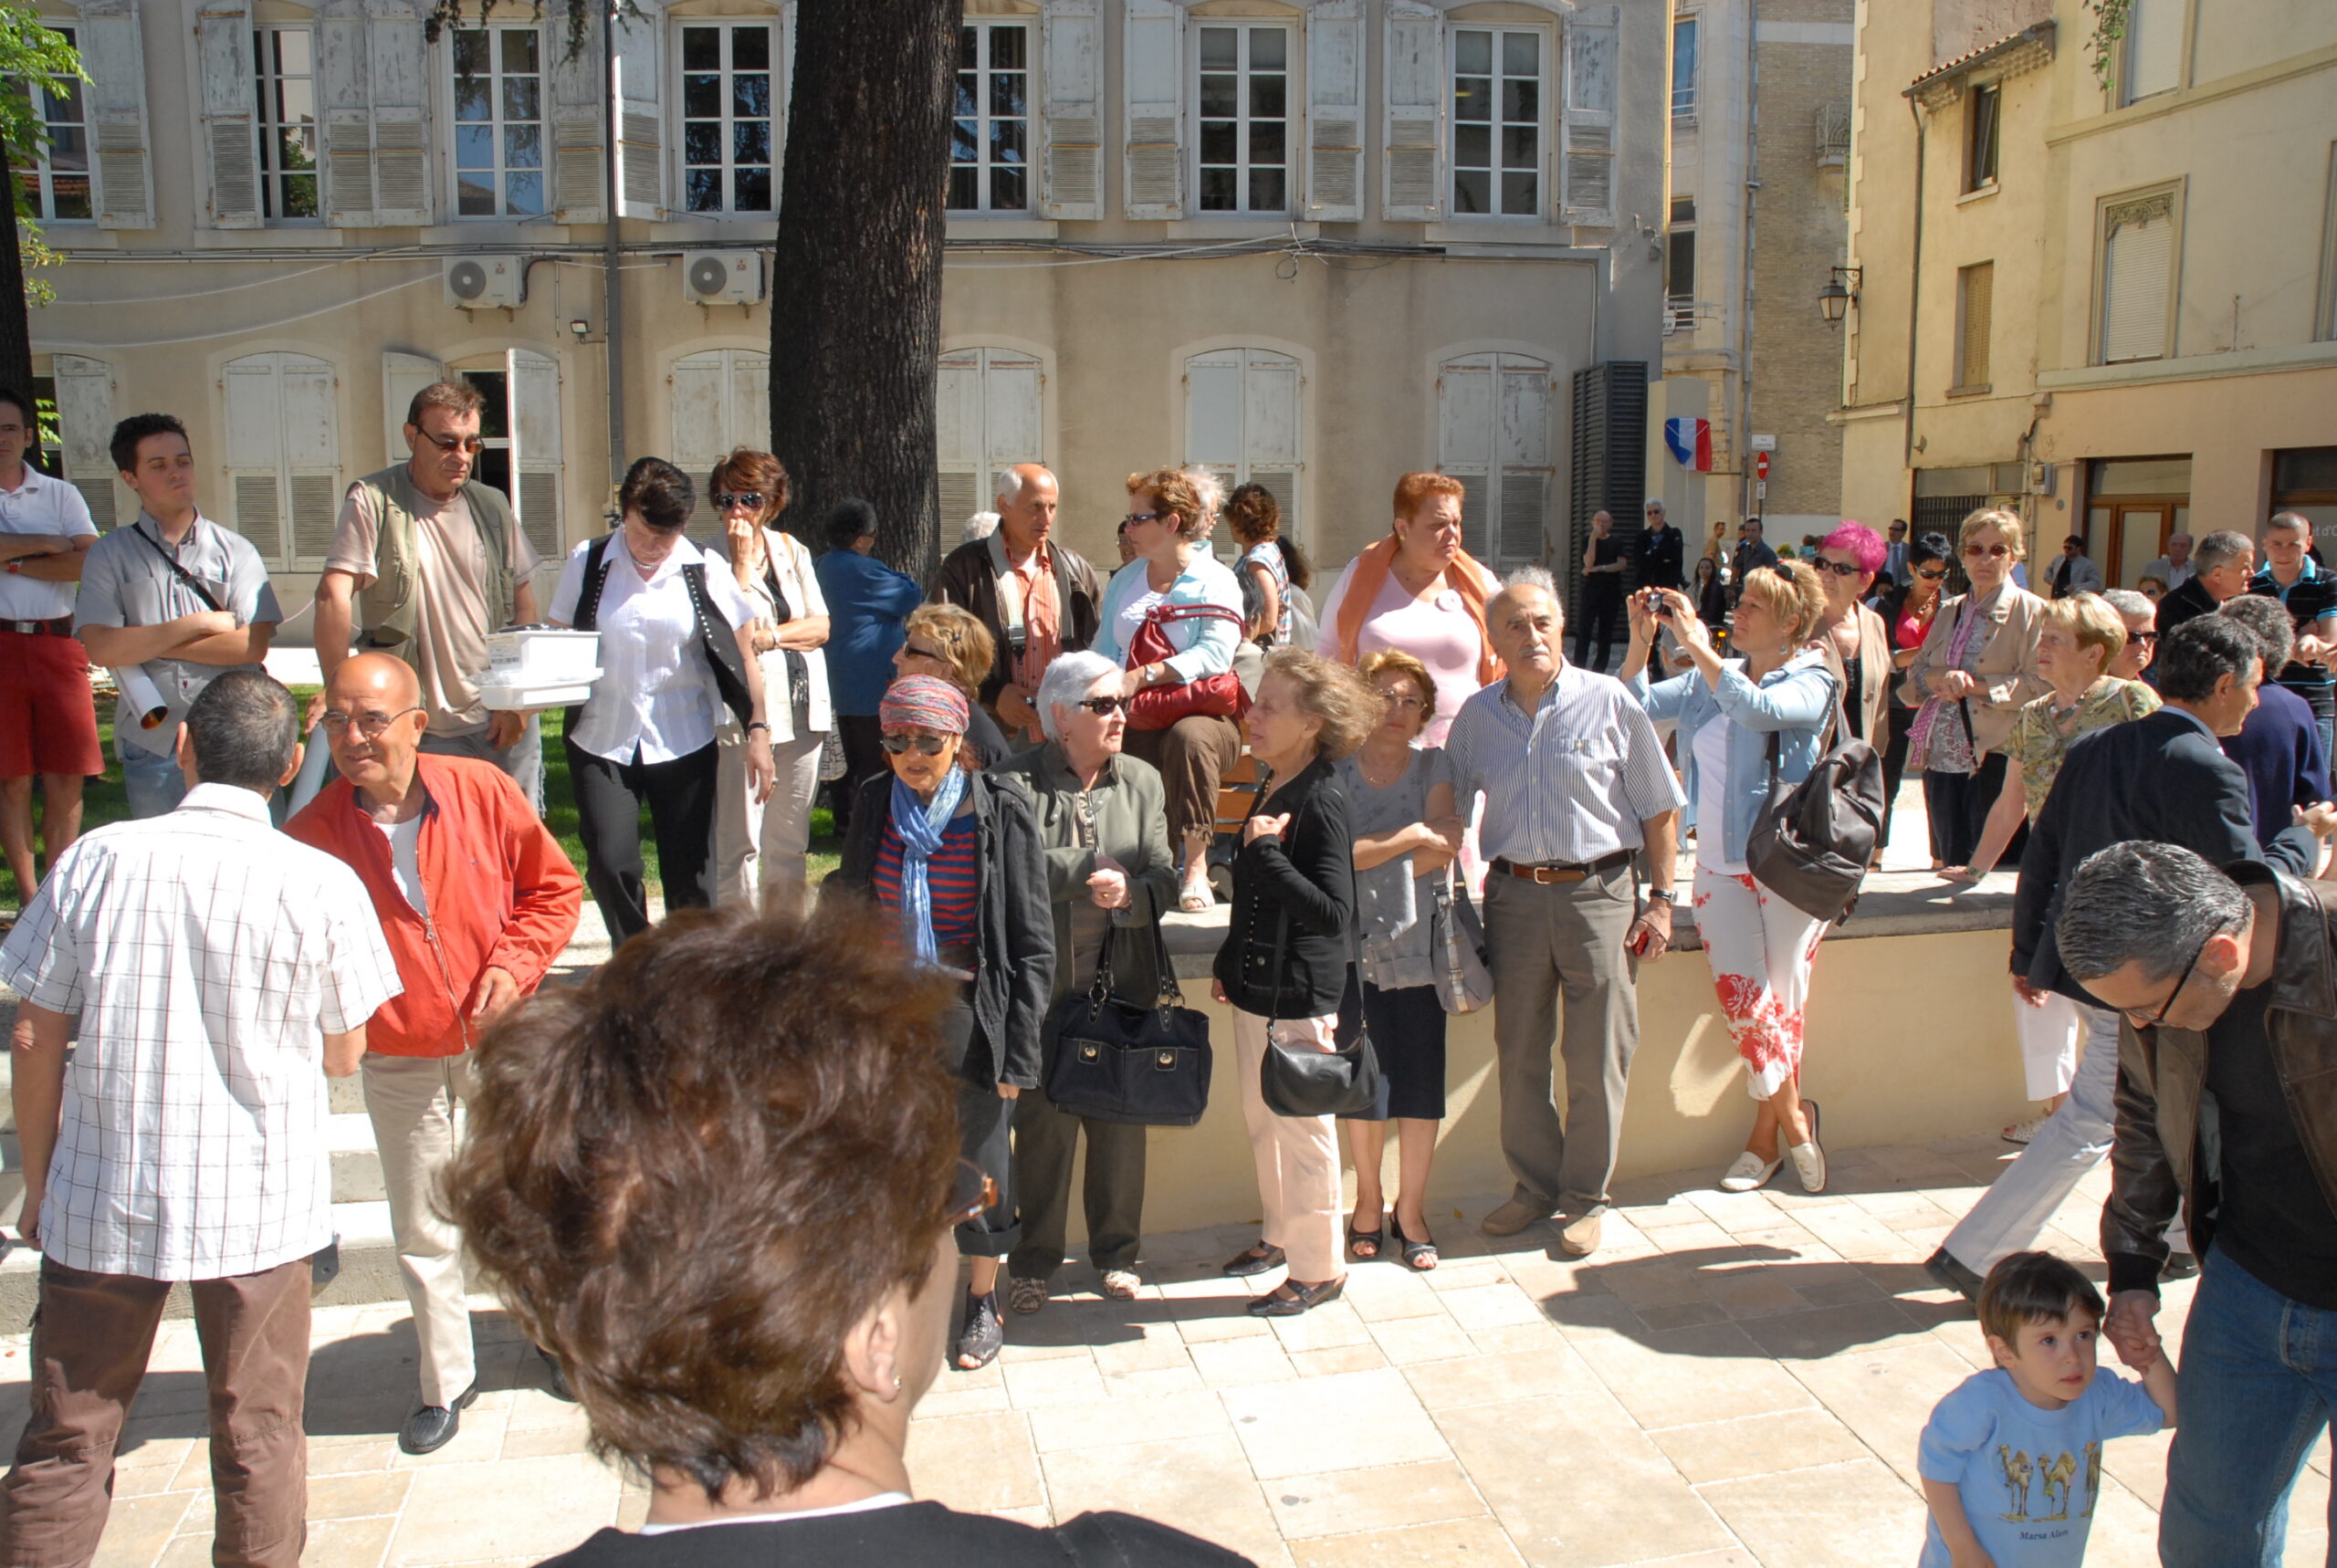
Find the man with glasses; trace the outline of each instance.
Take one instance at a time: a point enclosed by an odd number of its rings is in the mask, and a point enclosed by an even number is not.
[[[2060,600],[2080,592],[2099,592],[2103,586],[2101,569],[2086,554],[2086,540],[2080,536],[2072,535],[2065,538],[2061,559],[2055,563],[2049,578],[2049,599]]]
[[[2180,1205],[2205,1269],[2184,1326],[2181,1419],[2169,1457],[2159,1533],[2160,1562],[2173,1568],[2282,1560],[2289,1493],[2337,1405],[2337,1083],[2322,1067],[2337,1051],[2328,978],[2337,956],[2330,907],[2310,883],[2262,863],[2215,864],[2185,848],[2131,841],[2107,846],[2078,866],[2056,933],[2062,963],[2093,998],[2126,1019],[2111,1194],[2100,1225],[2111,1302],[2102,1333],[2130,1365],[2143,1365],[2161,1350],[2154,1321],[2167,1227]]]
[[[506,771],[541,810],[540,733],[530,715],[487,710],[477,683],[488,665],[487,635],[501,626],[535,623],[539,607],[529,579],[540,563],[503,493],[474,478],[486,400],[473,384],[460,378],[433,383],[413,396],[403,427],[410,460],[354,482],[347,492],[315,593],[314,643],[327,684],[351,649],[353,622],[362,622],[358,645],[392,653],[415,670],[428,721],[421,745],[427,753],[489,760]]]
[[[979,700],[1019,744],[1036,744],[1044,738],[1033,698],[1048,666],[1060,653],[1087,649],[1095,634],[1104,580],[1083,557],[1052,538],[1060,496],[1056,477],[1043,465],[1028,462],[1001,472],[995,495],[1000,525],[989,537],[960,545],[945,559],[929,592],[933,601],[959,605],[979,618],[995,641],[994,665],[980,685]]]
[[[2110,1150],[2118,1056],[2117,1018],[2065,971],[2054,933],[2070,898],[2070,873],[2097,850],[2132,839],[2181,846],[2219,863],[2262,859],[2307,875],[2337,814],[2324,805],[2259,850],[2246,774],[2221,749],[2220,737],[2237,734],[2256,705],[2261,658],[2258,640],[2237,623],[2217,615],[2196,620],[2161,639],[2158,654],[2163,708],[2147,716],[2098,731],[2072,746],[2030,832],[2020,867],[2014,912],[2012,968],[2015,990],[2027,1001],[2055,992],[2080,1004],[2088,1037],[2070,1092],[1925,1265],[1936,1281],[1976,1300],[1981,1279],[2003,1255],[2028,1248],[2080,1181]]]
[[[1681,533],[1668,525],[1663,501],[1652,498],[1644,503],[1644,529],[1640,542],[1638,586],[1685,589],[1683,542]]]
[[[1895,586],[1904,586],[1908,580],[1907,567],[1909,540],[1906,519],[1893,518],[1889,525],[1885,560],[1881,571]]]
[[[516,786],[496,768],[475,758],[420,755],[429,719],[415,671],[387,653],[363,653],[341,660],[326,687],[322,730],[341,775],[288,824],[288,834],[347,863],[365,887],[404,990],[372,1016],[362,1061],[366,1105],[379,1149],[392,1227],[419,1345],[420,1406],[403,1423],[398,1444],[408,1454],[430,1453],[452,1438],[477,1388],[460,1236],[437,1212],[432,1194],[455,1152],[455,1111],[473,1092],[473,1051],[482,1031],[539,984],[578,925],[582,885],[575,869]]]

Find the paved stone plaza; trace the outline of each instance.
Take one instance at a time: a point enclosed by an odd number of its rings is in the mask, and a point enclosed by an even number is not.
[[[1438,1217],[1445,1266],[1420,1278],[1389,1262],[1355,1267],[1344,1301],[1273,1324],[1240,1312],[1246,1283],[1219,1279],[1215,1265],[1252,1238],[1237,1227],[1152,1239],[1142,1300],[1106,1303],[1084,1268],[1064,1277],[1078,1295],[1012,1323],[1002,1360],[980,1374],[944,1373],[915,1427],[911,1469],[923,1495],[1038,1522],[1099,1507],[1135,1511],[1186,1527],[1271,1564],[1669,1564],[1675,1568],[1865,1568],[1914,1561],[1923,1521],[1913,1463],[1930,1405],[1984,1361],[1977,1330],[1965,1306],[1934,1288],[1919,1265],[2010,1151],[1992,1137],[1839,1155],[1829,1195],[1717,1193],[1706,1171],[1620,1184],[1607,1249],[1586,1262],[1558,1262],[1546,1227],[1491,1251],[1472,1228],[1480,1205]],[[321,1309],[309,1385],[311,1564],[340,1568],[534,1562],[605,1524],[637,1522],[647,1502],[638,1485],[586,1455],[582,1415],[540,1391],[540,1364],[489,1300],[477,1300],[484,1392],[451,1446],[421,1460],[398,1455],[393,1435],[412,1397],[414,1342],[403,1305]],[[169,1321],[124,1448],[100,1568],[198,1568],[210,1560],[202,1380],[191,1322]],[[2112,1568],[2152,1563],[2166,1438],[2112,1444],[2089,1562]],[[2323,1561],[2327,1445],[2297,1495],[2288,1562]],[[2091,1238],[2106,1167],[2070,1202],[2046,1243],[2101,1270]],[[12,1434],[23,1414],[25,1342],[0,1340],[0,1427]],[[2174,1286],[2161,1324],[2174,1340],[2190,1288]]]

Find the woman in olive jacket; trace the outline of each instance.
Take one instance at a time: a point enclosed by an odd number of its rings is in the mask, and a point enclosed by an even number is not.
[[[1254,1316],[1295,1315],[1339,1295],[1346,1277],[1339,1270],[1340,1161],[1333,1116],[1281,1117],[1264,1103],[1260,1079],[1268,1044],[1330,1052],[1355,952],[1355,897],[1348,804],[1331,763],[1354,752],[1381,716],[1385,706],[1352,669],[1293,647],[1272,652],[1247,721],[1252,753],[1276,782],[1248,822],[1232,869],[1233,894],[1227,937],[1215,960],[1214,995],[1233,1008],[1238,1069],[1264,1214],[1261,1241],[1223,1265],[1226,1275],[1248,1277],[1287,1264],[1286,1281],[1249,1305]]]

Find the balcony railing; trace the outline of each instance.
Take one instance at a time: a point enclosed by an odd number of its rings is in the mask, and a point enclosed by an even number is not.
[[[1814,116],[1814,156],[1818,167],[1843,167],[1846,163],[1850,140],[1850,113],[1847,100],[1834,100],[1820,104]]]

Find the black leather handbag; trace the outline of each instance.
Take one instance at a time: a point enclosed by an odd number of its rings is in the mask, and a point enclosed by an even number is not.
[[[1382,1074],[1361,1009],[1359,936],[1351,928],[1352,951],[1346,994],[1356,1001],[1353,1033],[1330,1052],[1286,1046],[1275,1040],[1273,1030],[1281,995],[1281,979],[1287,945],[1289,916],[1284,909],[1276,938],[1273,980],[1275,1013],[1268,1019],[1268,1042],[1261,1062],[1261,1092],[1267,1107],[1279,1116],[1298,1117],[1352,1114],[1370,1108],[1381,1094]]]
[[[1064,996],[1053,1006],[1043,1028],[1043,1047],[1048,1061],[1044,1088],[1049,1102],[1066,1113],[1104,1122],[1152,1126],[1186,1127],[1198,1124],[1206,1109],[1213,1065],[1207,1014],[1185,1007],[1157,920],[1152,926],[1163,991],[1154,1006],[1146,1007],[1114,995],[1110,959],[1114,932],[1106,929],[1094,984],[1085,992]]]
[[[1745,862],[1754,879],[1803,913],[1832,925],[1849,919],[1888,818],[1880,756],[1868,743],[1843,734],[1844,716],[1839,698],[1821,742],[1821,754],[1805,780],[1788,785],[1780,776],[1780,736],[1772,731],[1766,747],[1770,790],[1748,836]]]

